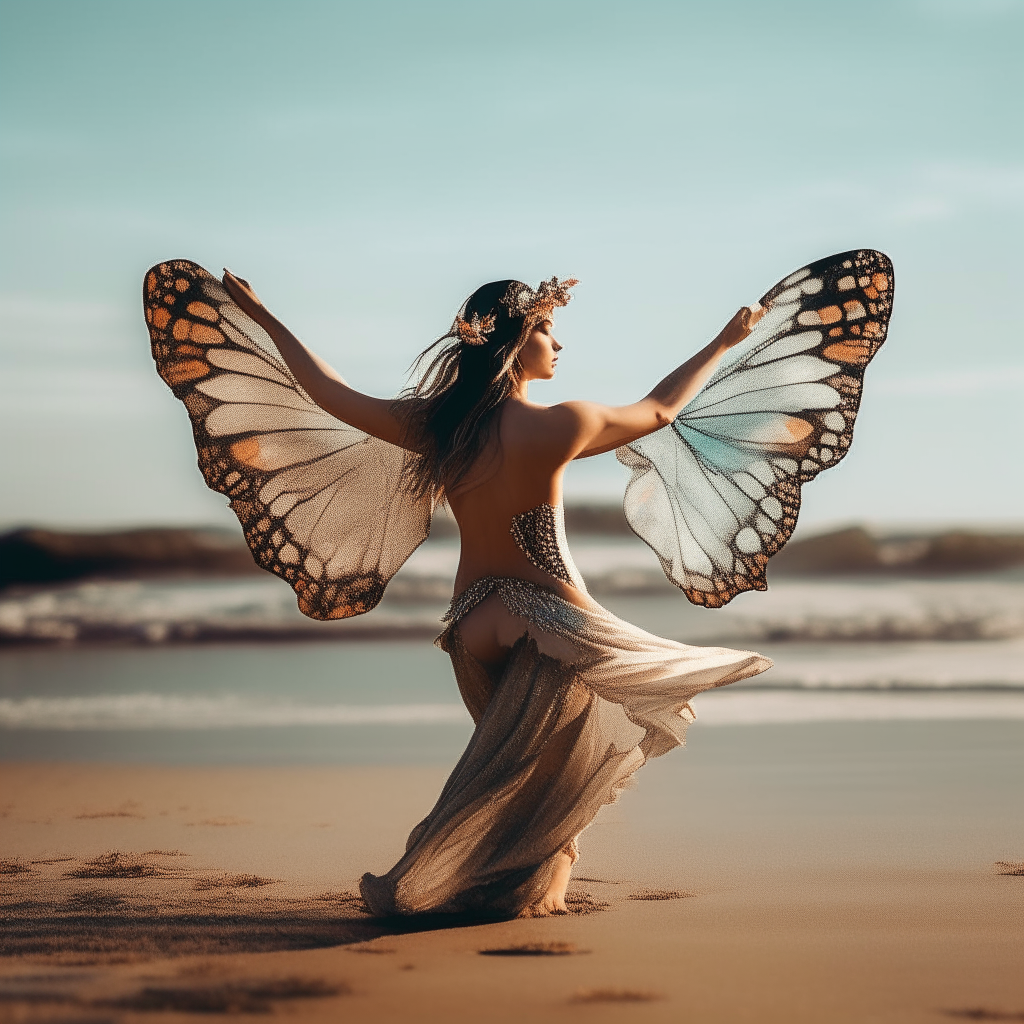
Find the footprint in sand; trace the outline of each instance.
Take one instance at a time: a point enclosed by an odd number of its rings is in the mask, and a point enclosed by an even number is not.
[[[587,891],[570,889],[567,893],[565,899],[566,905],[570,914],[581,916],[605,910],[611,907],[609,903],[595,898]]]
[[[218,877],[202,878],[195,881],[193,888],[197,891],[205,891],[217,889],[258,888],[277,883],[281,880],[265,878],[252,874],[226,874]]]
[[[30,864],[18,858],[13,858],[9,859],[0,859],[0,875],[12,876],[32,873],[32,868]]]
[[[997,861],[995,865],[997,872],[1002,875],[1017,876],[1024,876],[1024,861]]]
[[[135,801],[126,801],[118,808],[113,810],[93,811],[84,811],[74,816],[78,820],[84,820],[110,818],[143,819],[145,816],[139,812],[140,804]]]
[[[537,942],[517,944],[505,947],[478,950],[479,955],[492,956],[521,957],[560,956],[586,954],[591,951],[579,949],[573,944],[566,942]]]
[[[232,816],[223,816],[202,819],[198,821],[184,823],[188,826],[201,826],[224,827],[247,825],[253,824],[251,820]]]
[[[259,1014],[273,1013],[276,1003],[293,1000],[334,997],[351,994],[351,989],[346,983],[329,983],[320,979],[305,979],[292,977],[275,980],[240,980],[209,984],[187,986],[175,985],[170,986],[150,985],[131,995],[109,1000],[95,1001],[93,1005],[139,1012],[164,1012],[218,1014],[252,1013]]]
[[[90,860],[86,861],[76,868],[65,872],[64,878],[92,879],[107,878],[144,878],[161,876],[176,873],[140,855],[115,851],[110,851]]]
[[[649,901],[672,900],[695,897],[697,894],[689,891],[675,890],[666,890],[642,889],[628,895],[628,899],[632,900]]]
[[[639,990],[624,988],[598,988],[577,991],[569,1001],[576,1003],[628,1003],[651,1002],[667,998],[663,994],[645,990]]]
[[[1024,1021],[1024,1011],[1005,1011],[983,1007],[946,1010],[942,1011],[945,1016],[976,1021]]]

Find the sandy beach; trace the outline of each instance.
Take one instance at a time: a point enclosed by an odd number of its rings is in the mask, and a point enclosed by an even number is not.
[[[0,441],[0,1024],[936,1024],[1024,1022],[1024,479],[1021,462],[1024,147],[1022,135],[1024,0],[535,2],[7,0],[0,9]],[[481,802],[422,863],[423,890],[444,890],[444,864],[501,837],[507,881],[529,877],[538,834],[562,849],[612,776],[680,724],[667,715],[697,689],[685,745],[651,761],[582,834],[564,914],[538,918],[376,917],[360,897],[360,877],[389,873],[471,741],[480,689],[435,639],[454,625],[496,681],[482,756],[465,761]],[[531,672],[493,663],[527,618],[539,644]],[[773,668],[712,689],[721,666],[754,652]],[[536,756],[527,786],[496,778]],[[602,606],[622,627],[561,602]],[[636,632],[705,649],[673,652]]]
[[[942,721],[739,726],[691,730],[688,747],[646,767],[632,790],[584,835],[571,916],[493,923],[380,921],[366,917],[355,894],[359,874],[384,869],[396,859],[410,826],[431,806],[447,767],[232,767],[9,763],[0,766],[4,922],[0,968],[0,1015],[10,1021],[99,1021],[216,1013],[253,1013],[364,1021],[676,1020],[757,1022],[1024,1020],[1024,875],[1009,874],[1024,857],[1024,722]]]

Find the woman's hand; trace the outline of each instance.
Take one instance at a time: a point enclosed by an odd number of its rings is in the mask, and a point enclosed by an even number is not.
[[[767,308],[757,303],[750,306],[741,307],[720,333],[716,340],[723,350],[730,349],[748,337],[752,330],[767,311]]]
[[[233,274],[225,268],[223,278],[223,283],[230,297],[241,310],[249,316],[260,322],[261,316],[268,316],[269,312],[258,297],[248,281]]]

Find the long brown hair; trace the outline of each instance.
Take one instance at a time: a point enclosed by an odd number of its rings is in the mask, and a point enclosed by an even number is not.
[[[437,501],[466,475],[492,436],[499,408],[519,384],[521,370],[517,357],[541,311],[531,301],[537,294],[525,284],[511,279],[482,285],[466,300],[451,330],[426,349],[413,364],[413,372],[419,374],[419,381],[401,395],[395,409],[402,419],[409,445],[416,451],[409,462],[409,488],[418,495],[429,494]]]

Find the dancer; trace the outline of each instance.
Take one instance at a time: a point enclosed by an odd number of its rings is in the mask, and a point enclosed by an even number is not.
[[[411,833],[405,854],[387,874],[362,878],[363,899],[374,914],[466,912],[503,916],[565,912],[565,894],[580,834],[645,761],[682,743],[696,693],[766,671],[772,662],[755,652],[689,646],[653,636],[611,615],[591,598],[565,544],[561,482],[568,462],[612,450],[633,472],[624,503],[630,526],[655,550],[667,575],[695,603],[717,608],[745,589],[766,589],[765,566],[796,526],[801,484],[841,459],[850,445],[866,365],[885,339],[893,292],[892,266],[884,254],[861,249],[820,260],[788,276],[751,307],[741,308],[715,339],[638,401],[618,408],[580,401],[545,407],[528,400],[529,383],[553,377],[560,350],[552,319],[576,282],[552,279],[535,289],[511,279],[482,286],[465,302],[450,330],[421,356],[427,366],[414,387],[392,402],[356,392],[265,308],[248,282],[225,271],[222,283],[188,260],[159,264],[146,275],[144,303],[158,371],[189,410],[204,479],[229,498],[258,564],[291,583],[303,613],[322,620],[360,614],[377,605],[390,578],[425,537],[436,502],[446,500],[461,530],[461,555],[452,602],[437,644],[448,653],[476,731],[431,812]]]

